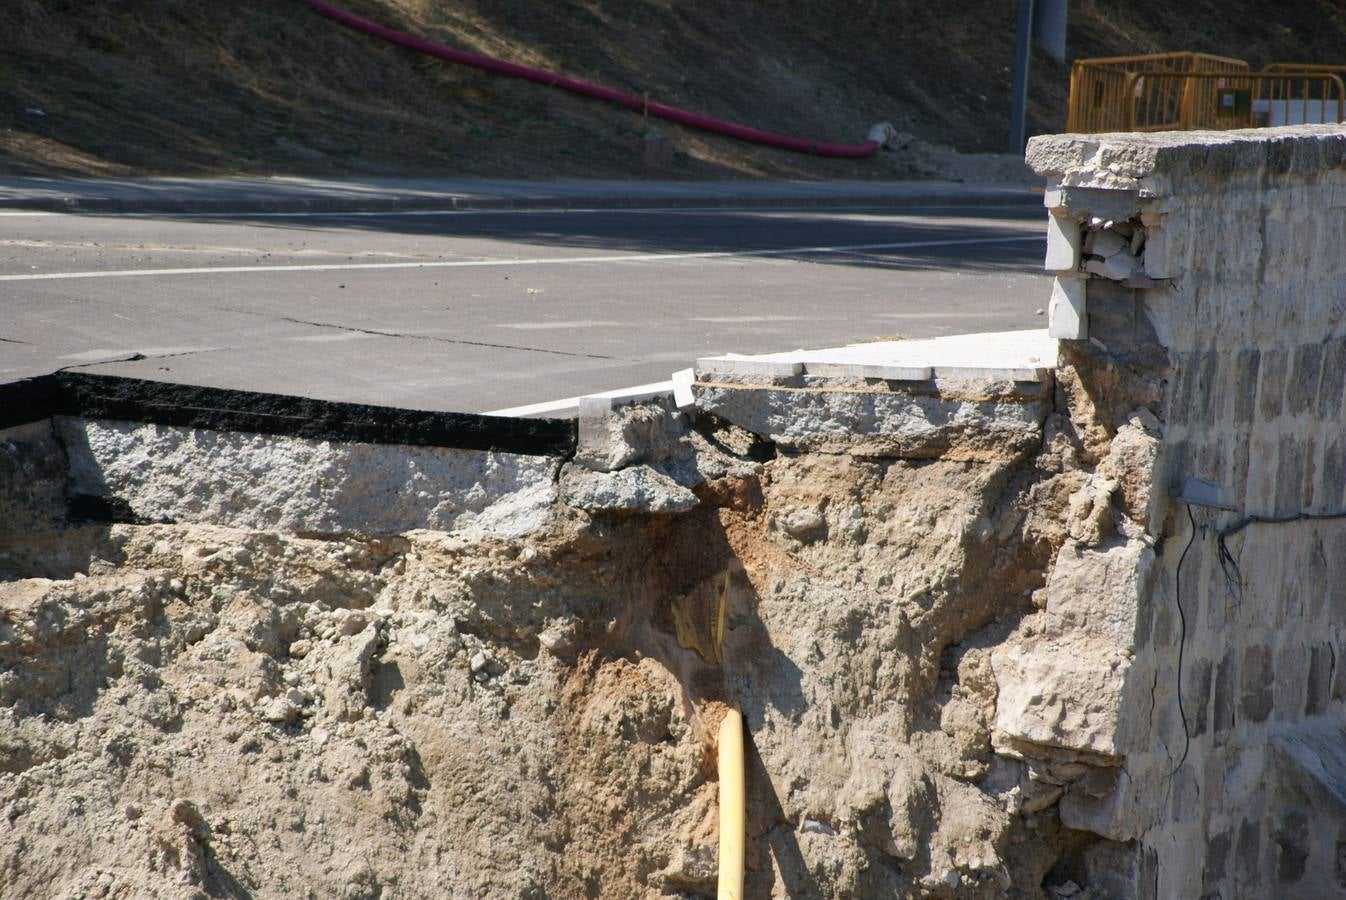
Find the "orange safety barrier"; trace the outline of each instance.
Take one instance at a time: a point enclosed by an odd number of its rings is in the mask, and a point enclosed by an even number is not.
[[[1129,78],[1136,72],[1165,73],[1236,73],[1249,71],[1249,65],[1242,60],[1192,52],[1177,52],[1077,60],[1072,67],[1067,122],[1067,132],[1086,133],[1132,130],[1127,124],[1130,109],[1133,104],[1135,84]],[[1199,104],[1205,98],[1201,96],[1185,97],[1184,92],[1200,94],[1202,89],[1196,82],[1183,85],[1169,84],[1170,94],[1156,99],[1165,107],[1175,110]]]
[[[1340,76],[1329,72],[1173,72],[1141,70],[1126,76],[1126,95],[1132,99],[1124,105],[1124,131],[1147,131],[1244,128],[1312,123],[1333,123],[1346,121],[1346,86]]]
[[[1346,66],[1297,63],[1273,63],[1254,73],[1244,60],[1185,52],[1077,60],[1072,68],[1066,130],[1078,133],[1244,128],[1288,124],[1346,122]]]
[[[1263,67],[1262,72],[1271,73],[1325,73],[1346,76],[1346,65],[1303,64],[1299,63],[1273,63]]]
[[[1296,73],[1327,74],[1336,75],[1346,82],[1346,65],[1335,65],[1292,63],[1273,63],[1263,67],[1262,72],[1271,73]],[[1344,117],[1338,116],[1337,121],[1346,121]]]

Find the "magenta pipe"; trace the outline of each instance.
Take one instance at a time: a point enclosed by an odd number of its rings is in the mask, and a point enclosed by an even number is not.
[[[684,125],[750,142],[792,151],[827,157],[859,159],[873,155],[881,145],[871,139],[855,145],[816,142],[769,132],[703,116],[659,103],[647,102],[615,90],[553,73],[455,49],[377,24],[321,0],[303,0],[312,8],[344,25],[420,53],[493,73],[514,77],[617,104],[631,110]]]

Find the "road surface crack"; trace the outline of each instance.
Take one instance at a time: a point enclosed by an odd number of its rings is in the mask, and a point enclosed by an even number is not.
[[[570,357],[622,362],[639,362],[635,359],[590,353],[566,351],[518,345],[417,334],[411,334],[330,323],[229,308],[216,307],[222,311],[241,313],[282,321],[322,328],[328,328],[353,333],[384,337],[399,338],[495,349],[505,349]]]

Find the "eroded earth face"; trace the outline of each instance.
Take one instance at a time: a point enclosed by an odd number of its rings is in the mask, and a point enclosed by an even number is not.
[[[1032,644],[1034,611],[1062,546],[1108,546],[1126,515],[1110,501],[1120,482],[1088,473],[1069,417],[1050,415],[1040,441],[918,459],[876,458],[849,452],[767,451],[722,422],[713,440],[671,430],[663,470],[696,468],[688,502],[666,512],[584,510],[560,497],[544,523],[521,536],[458,531],[304,533],[198,524],[74,525],[7,536],[0,557],[0,878],[16,896],[649,897],[713,894],[718,843],[714,736],[727,702],[741,706],[748,727],[748,893],[787,896],[1034,896],[1056,860],[1099,838],[1061,827],[1056,801],[1107,759],[1029,758],[1031,746],[993,743],[999,697],[993,655]]]

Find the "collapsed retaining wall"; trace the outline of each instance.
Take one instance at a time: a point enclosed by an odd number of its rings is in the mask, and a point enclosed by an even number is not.
[[[748,895],[994,897],[1326,896],[1342,891],[1342,608],[1344,446],[1335,436],[1345,384],[1343,229],[1346,134],[1302,127],[1242,134],[1037,139],[1029,161],[1052,179],[1049,265],[1061,271],[1050,328],[1063,338],[1056,366],[835,365],[743,359],[703,360],[687,393],[636,403],[582,404],[579,426],[456,417],[378,430],[379,411],[321,406],[288,418],[283,399],[199,394],[188,404],[132,402],[135,386],[45,385],[46,411],[1,410],[0,510],[0,881],[7,896],[629,897],[704,896],[715,889],[715,734],[726,703],[742,707],[748,733]]]

